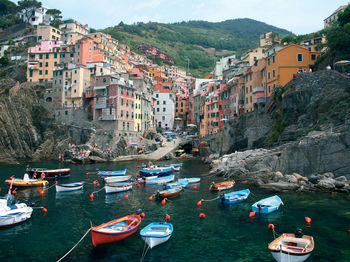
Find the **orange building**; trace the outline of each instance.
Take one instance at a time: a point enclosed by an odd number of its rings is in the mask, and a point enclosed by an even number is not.
[[[271,96],[273,93],[273,89],[277,86],[285,86],[289,81],[293,79],[293,76],[299,72],[309,71],[311,65],[313,65],[318,57],[321,55],[321,52],[312,52],[308,50],[308,49],[298,45],[292,44],[281,49],[276,52],[267,53],[266,59],[266,92],[267,96]]]
[[[104,62],[104,56],[99,50],[97,47],[96,43],[90,38],[84,38],[80,40],[79,40],[75,46],[75,53],[74,57],[75,61],[75,64],[81,64],[86,65],[87,63],[96,62]]]

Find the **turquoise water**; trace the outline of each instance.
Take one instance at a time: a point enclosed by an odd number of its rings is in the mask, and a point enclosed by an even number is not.
[[[262,198],[274,195],[270,192],[249,186],[252,193],[246,202],[225,207],[216,201],[203,202],[201,209],[195,205],[199,199],[214,199],[218,194],[208,191],[211,181],[222,181],[219,177],[205,177],[208,173],[208,167],[196,160],[186,160],[181,171],[177,173],[177,177],[188,177],[203,176],[202,181],[197,186],[197,190],[193,191],[192,186],[168,202],[164,207],[157,201],[149,202],[148,197],[159,189],[159,186],[134,186],[132,191],[125,192],[106,196],[103,189],[91,202],[89,195],[97,189],[91,184],[86,184],[83,191],[71,193],[56,193],[53,186],[42,198],[39,193],[41,188],[17,189],[17,199],[27,203],[35,201],[37,206],[45,206],[48,211],[45,217],[39,208],[34,211],[31,219],[17,226],[0,230],[0,261],[56,261],[72,248],[90,227],[90,220],[94,226],[130,214],[141,208],[146,215],[140,227],[140,229],[152,222],[163,221],[166,214],[171,216],[174,232],[169,241],[148,251],[144,261],[274,261],[266,246],[273,240],[273,234],[267,227],[269,223],[275,224],[277,233],[292,232],[299,226],[305,233],[315,237],[315,249],[312,256],[308,261],[350,261],[350,234],[346,232],[350,227],[350,197],[344,194],[288,193],[279,194],[285,204],[276,213],[258,216],[252,219],[248,217],[252,204]],[[140,261],[144,243],[138,232],[123,241],[93,248],[89,234],[73,252],[62,261]],[[137,171],[135,162],[86,165],[64,165],[72,169],[71,177],[61,180],[68,183],[85,180],[90,183],[97,178],[92,172],[98,169],[119,169],[128,168],[128,173],[135,175]],[[20,166],[0,166],[0,196],[6,195],[7,187],[3,181],[12,175],[22,178],[26,165]],[[40,167],[59,168],[64,167],[55,162],[33,163],[31,167]],[[311,226],[307,226],[304,219],[307,215],[312,218]],[[247,186],[238,184],[232,191],[247,188]],[[201,221],[198,216],[202,211],[207,217]],[[91,172],[87,180],[85,172]],[[129,193],[129,200],[123,197]]]

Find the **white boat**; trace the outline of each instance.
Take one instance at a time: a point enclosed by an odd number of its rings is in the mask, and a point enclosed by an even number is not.
[[[105,186],[105,190],[106,194],[113,193],[115,193],[125,191],[132,189],[132,183],[130,182],[126,182],[124,183],[106,184]]]
[[[302,262],[309,258],[314,248],[314,241],[312,236],[303,235],[300,231],[299,234],[285,233],[280,236],[270,243],[268,247],[272,254],[275,260],[279,262]]]
[[[74,182],[76,183],[62,184],[57,184],[56,187],[56,192],[65,192],[79,190],[83,188],[83,186],[84,182]]]
[[[8,205],[8,203],[7,199],[0,199],[0,227],[5,227],[15,225],[25,221],[31,217],[33,210],[32,208],[27,206],[25,203],[21,203],[10,205]]]
[[[198,177],[194,177],[190,178],[179,178],[178,181],[179,182],[187,181],[189,183],[196,183],[200,182],[200,178]]]
[[[171,223],[159,222],[155,222],[148,225],[140,231],[140,234],[142,238],[147,244],[151,249],[156,246],[165,242],[171,237],[173,231],[173,227]]]
[[[167,183],[173,181],[175,177],[175,175],[168,175],[170,176],[159,177],[145,180],[145,184],[152,185],[159,185]]]
[[[104,182],[107,184],[114,183],[123,182],[127,181],[131,179],[131,175],[126,175],[124,176],[118,176],[106,177],[104,178]]]

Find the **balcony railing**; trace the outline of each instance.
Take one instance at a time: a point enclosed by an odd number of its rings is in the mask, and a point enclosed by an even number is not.
[[[262,92],[264,92],[264,87],[254,87],[253,89],[253,93]]]
[[[99,120],[103,120],[112,121],[117,120],[117,119],[116,115],[103,115],[99,117]]]

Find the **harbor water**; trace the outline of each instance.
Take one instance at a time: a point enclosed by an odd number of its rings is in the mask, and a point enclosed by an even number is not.
[[[296,228],[301,228],[305,234],[314,236],[315,248],[312,255],[308,261],[350,261],[350,198],[348,194],[314,193],[278,193],[284,203],[277,212],[266,215],[257,215],[253,218],[248,217],[252,204],[260,199],[274,195],[274,193],[251,186],[238,184],[228,192],[249,188],[252,193],[245,202],[231,205],[223,205],[215,199],[220,194],[208,191],[211,181],[219,182],[224,179],[217,177],[210,177],[208,167],[198,160],[185,160],[181,171],[176,172],[176,177],[202,177],[195,191],[192,184],[178,196],[169,200],[164,207],[157,200],[149,201],[148,197],[162,187],[142,185],[138,188],[134,185],[131,191],[107,195],[103,190],[95,194],[93,201],[89,198],[91,193],[100,189],[104,185],[101,180],[99,189],[91,183],[97,179],[96,170],[118,170],[127,168],[127,174],[137,175],[137,165],[141,166],[141,162],[108,163],[84,165],[62,165],[55,162],[31,163],[31,167],[61,168],[66,167],[71,168],[71,176],[58,182],[63,183],[86,181],[82,191],[57,193],[54,186],[40,195],[42,188],[17,189],[16,199],[26,203],[35,202],[37,207],[44,206],[47,210],[46,216],[40,209],[35,209],[30,219],[16,226],[0,229],[0,261],[57,261],[73,247],[90,227],[90,223],[97,225],[134,213],[139,208],[146,214],[137,233],[124,240],[94,248],[89,233],[82,241],[63,261],[140,261],[143,249],[145,245],[139,234],[140,229],[152,222],[165,221],[165,215],[169,214],[175,231],[169,241],[148,251],[143,261],[232,261],[243,262],[274,261],[267,247],[274,238],[272,231],[268,229],[268,224],[274,224],[276,233],[294,232]],[[13,175],[17,178],[23,177],[25,170],[25,165],[0,165],[0,195],[4,197],[9,187],[3,181]],[[211,200],[202,202],[201,208],[196,205],[200,199]],[[309,217],[313,220],[309,225],[305,222],[305,217]],[[200,213],[206,214],[204,219],[199,218]],[[51,180],[50,186],[55,183]],[[127,193],[129,198],[124,198]],[[85,176],[88,171],[89,177]]]

